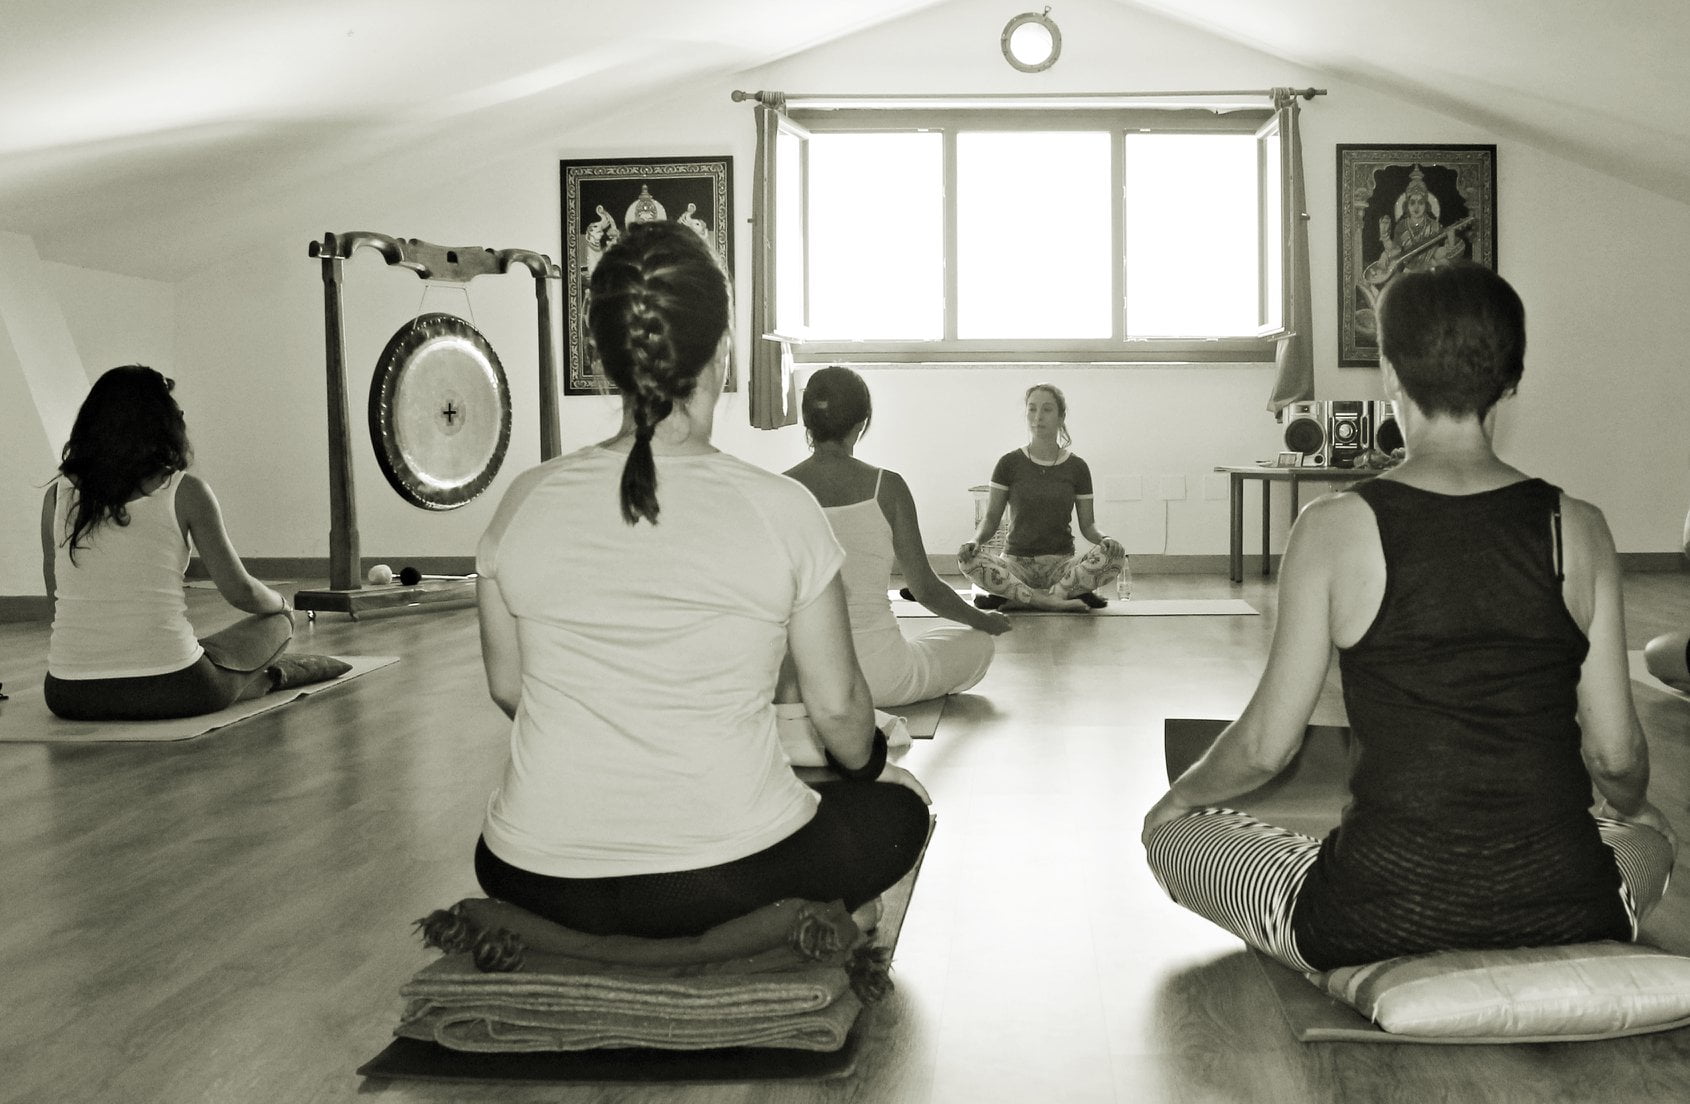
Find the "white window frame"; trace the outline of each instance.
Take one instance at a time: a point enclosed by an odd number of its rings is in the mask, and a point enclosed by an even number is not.
[[[1108,131],[1113,144],[1111,195],[1124,196],[1124,135],[1129,131],[1254,134],[1258,145],[1258,179],[1278,168],[1268,159],[1266,140],[1278,138],[1274,113],[1266,107],[1223,110],[1198,109],[1118,108],[795,108],[778,119],[782,132],[799,140],[799,172],[808,173],[808,140],[814,132],[939,130],[944,138],[944,338],[932,341],[850,341],[803,339],[792,345],[798,363],[1064,363],[1082,365],[1153,363],[1244,363],[1273,361],[1275,339],[1283,334],[1276,302],[1268,304],[1268,266],[1279,264],[1279,242],[1267,240],[1277,219],[1259,211],[1258,333],[1234,337],[1169,339],[1129,338],[1125,334],[1125,245],[1121,202],[1111,205],[1113,331],[1108,339],[961,339],[957,338],[956,217],[956,135],[959,130]],[[798,338],[805,328],[786,302],[780,304],[781,332]],[[806,250],[804,289],[808,297],[808,256]],[[1264,206],[1269,189],[1258,185]],[[809,195],[806,179],[799,195]]]

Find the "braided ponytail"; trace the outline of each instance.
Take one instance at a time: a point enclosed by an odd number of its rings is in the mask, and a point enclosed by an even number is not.
[[[657,426],[694,395],[699,375],[712,362],[728,325],[729,305],[726,275],[713,252],[696,233],[678,224],[665,221],[634,224],[600,260],[591,277],[588,321],[594,347],[607,376],[620,389],[635,426],[635,439],[620,480],[621,513],[630,526],[643,518],[656,525],[659,512],[656,467],[650,443]]]

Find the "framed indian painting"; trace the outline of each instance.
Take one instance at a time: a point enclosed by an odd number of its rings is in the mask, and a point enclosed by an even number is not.
[[[673,219],[692,229],[715,249],[732,279],[732,158],[724,156],[687,158],[629,158],[560,161],[563,266],[566,283],[565,394],[606,394],[616,390],[592,358],[585,319],[590,275],[598,260],[632,223]],[[734,368],[730,363],[727,390],[737,389]]]
[[[1389,284],[1399,275],[1466,259],[1496,269],[1496,145],[1341,144],[1337,145],[1339,241],[1339,366],[1376,366],[1379,362],[1377,308]]]

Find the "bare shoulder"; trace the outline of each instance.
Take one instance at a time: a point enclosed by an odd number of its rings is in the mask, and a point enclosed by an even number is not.
[[[913,497],[904,478],[898,473],[892,469],[884,468],[879,470],[879,480],[882,499],[891,501],[906,500],[913,501]]]
[[[192,519],[215,515],[219,510],[216,498],[208,483],[197,475],[183,472],[176,494],[176,507],[179,514]]]
[[[1295,529],[1308,536],[1317,536],[1324,539],[1356,535],[1376,528],[1372,510],[1359,495],[1348,490],[1320,496],[1303,508],[1295,523]]]
[[[1606,539],[1611,542],[1611,537],[1605,517],[1601,509],[1592,503],[1563,493],[1561,497],[1561,510],[1563,530],[1569,534],[1588,539]]]
[[[1348,577],[1367,570],[1381,557],[1377,526],[1372,510],[1359,495],[1345,491],[1321,496],[1303,508],[1293,526],[1287,548],[1288,562],[1294,561],[1299,573],[1313,571],[1337,578]]]
[[[1576,577],[1593,567],[1601,570],[1603,565],[1615,562],[1615,544],[1604,514],[1600,508],[1587,501],[1563,494],[1561,498],[1560,521],[1560,539],[1567,551],[1568,572]]]

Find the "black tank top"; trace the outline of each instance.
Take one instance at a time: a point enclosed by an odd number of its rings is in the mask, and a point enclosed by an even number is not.
[[[1589,643],[1567,610],[1561,592],[1559,489],[1535,478],[1472,495],[1446,495],[1376,478],[1355,488],[1375,514],[1386,566],[1385,592],[1373,624],[1339,659],[1345,700],[1355,740],[1350,805],[1323,846],[1297,901],[1292,924],[1300,954],[1319,970],[1441,949],[1531,946],[1631,937],[1613,854],[1602,844],[1591,815],[1592,785],[1580,755],[1576,684]]]

